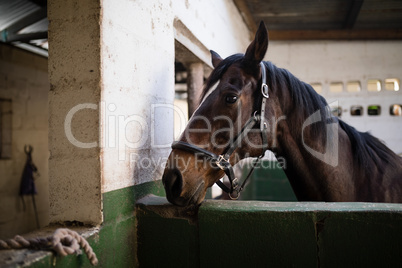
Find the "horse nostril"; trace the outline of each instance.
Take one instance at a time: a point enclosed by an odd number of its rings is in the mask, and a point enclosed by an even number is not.
[[[174,174],[173,177],[175,178],[171,186],[171,190],[173,195],[175,196],[179,196],[181,194],[183,183],[181,172],[177,169],[175,169],[173,173]]]
[[[165,173],[163,177],[163,181],[167,197],[168,200],[173,203],[172,201],[180,196],[182,190],[183,182],[182,176],[180,171],[178,169],[174,168],[175,169],[170,169],[165,171]]]

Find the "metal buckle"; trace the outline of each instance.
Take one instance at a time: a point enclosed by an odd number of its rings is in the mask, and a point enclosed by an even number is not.
[[[219,155],[217,161],[216,159],[216,163],[215,164],[222,170],[226,169],[225,168],[225,166],[224,166],[220,163],[224,162],[228,163],[228,161],[229,160],[225,159],[223,155]]]
[[[232,184],[231,186],[233,190],[233,192],[228,194],[231,200],[236,200],[240,197],[240,193],[242,190],[241,186],[239,189],[239,185],[238,180],[236,177],[231,183]],[[236,195],[234,196],[231,195],[234,193],[236,193]]]
[[[236,177],[234,180],[233,178],[232,185],[232,187],[235,188],[233,189],[237,191],[237,188],[239,184],[238,185],[238,180]]]
[[[262,94],[265,98],[269,98],[269,94],[268,92],[269,88],[267,84],[263,83],[262,82],[261,89]]]

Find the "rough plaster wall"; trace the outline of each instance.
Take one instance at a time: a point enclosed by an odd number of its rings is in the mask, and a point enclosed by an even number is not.
[[[121,1],[117,6],[114,1],[106,0],[103,3],[102,32],[102,82],[103,124],[102,129],[104,145],[102,149],[103,177],[103,191],[105,192],[153,180],[160,178],[173,136],[173,110],[171,105],[174,95],[174,44],[172,23],[173,17],[168,1]]]
[[[22,174],[26,159],[24,151],[24,145],[29,144],[33,146],[34,150],[32,154],[33,160],[39,171],[40,175],[35,181],[38,193],[35,197],[38,211],[40,225],[45,226],[49,220],[48,179],[48,143],[47,139],[48,133],[48,96],[49,86],[47,74],[47,59],[12,47],[0,44],[0,98],[12,99],[12,159],[0,159],[0,238],[4,238],[27,232],[37,228],[35,218],[31,196],[24,197],[26,205],[26,211],[23,210],[23,204],[19,196],[19,190]]]
[[[173,120],[174,110],[172,105],[174,98],[174,21],[179,19],[195,42],[205,48],[217,49],[224,56],[244,51],[249,42],[247,29],[232,1],[166,1],[162,0],[146,1],[120,1],[118,6],[112,0],[103,0],[102,5],[102,97],[102,154],[103,193],[129,186],[160,179],[173,139]],[[205,61],[211,61],[208,54]]]
[[[402,41],[317,41],[283,42],[275,41],[270,42],[268,52],[265,59],[273,62],[279,67],[287,69],[300,79],[308,83],[320,82],[323,86],[323,95],[329,103],[337,100],[343,111],[342,119],[361,131],[368,131],[385,142],[389,147],[397,153],[402,153],[402,145],[400,135],[401,117],[391,117],[388,110],[391,104],[402,104],[402,90],[392,92],[384,90],[384,84],[382,92],[367,92],[367,79],[380,79],[383,83],[385,78],[399,78],[402,82],[402,66],[400,62],[402,54]],[[345,86],[348,81],[360,81],[362,88],[361,92],[355,93],[346,92],[338,93],[329,93],[329,83],[341,81]],[[353,105],[362,105],[365,110],[362,117],[351,117],[349,108]],[[367,105],[379,105],[383,108],[380,116],[367,116]]]
[[[101,9],[99,1],[81,0],[72,1],[56,0],[48,2],[49,36],[49,78],[51,86],[49,96],[49,146],[50,154],[49,163],[50,217],[51,222],[74,220],[87,223],[96,224],[102,222],[101,205],[101,170],[99,145],[92,148],[81,148],[68,139],[64,127],[66,117],[71,110],[78,105],[87,103],[98,105],[101,93],[100,86],[100,29],[99,22]],[[78,110],[74,115],[71,122],[71,132],[74,138],[83,143],[99,142],[99,107]]]

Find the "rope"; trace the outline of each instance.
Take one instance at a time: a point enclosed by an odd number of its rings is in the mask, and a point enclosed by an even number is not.
[[[13,239],[4,240],[0,240],[0,249],[19,249],[26,248],[40,250],[46,249],[47,250],[53,250],[59,255],[64,257],[68,255],[77,254],[77,255],[82,253],[80,248],[82,248],[85,253],[93,266],[98,265],[98,260],[96,256],[88,242],[80,235],[76,232],[69,229],[59,228],[52,234],[54,235],[44,238],[30,238],[26,239],[18,235]]]

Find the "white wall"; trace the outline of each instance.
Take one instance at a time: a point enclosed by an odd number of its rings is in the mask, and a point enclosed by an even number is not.
[[[49,86],[47,74],[47,59],[43,57],[9,46],[0,44],[0,98],[12,99],[12,159],[0,159],[0,238],[10,238],[15,235],[30,231],[37,228],[31,196],[25,196],[26,211],[23,210],[23,204],[19,194],[19,189],[26,158],[23,147],[28,144],[32,145],[34,150],[32,154],[33,162],[37,166],[40,176],[36,178],[35,183],[38,193],[35,197],[38,210],[39,221],[41,226],[48,224],[49,218],[48,162],[48,96]]]
[[[161,168],[163,159],[168,152],[168,148],[159,146],[169,143],[173,136],[173,125],[168,123],[173,121],[173,110],[165,107],[160,107],[156,105],[172,103],[174,96],[174,49],[173,26],[173,13],[168,1],[120,1],[118,5],[113,1],[103,0],[103,14],[101,23],[102,39],[102,94],[103,110],[101,114],[103,126],[102,132],[104,142],[102,150],[103,178],[103,191],[106,192],[145,182],[154,180],[161,176]]]
[[[206,63],[210,64],[209,49],[213,49],[225,56],[244,51],[249,42],[247,29],[233,2],[228,0],[190,1],[121,1],[117,4],[110,0],[104,0],[102,4],[103,14],[101,22],[102,40],[101,46],[102,66],[102,133],[103,137],[102,162],[103,192],[106,192],[142,183],[161,179],[162,173],[174,136],[173,122],[174,114],[173,104],[174,98],[174,62],[175,56],[174,43],[175,37],[180,39],[186,47]]]
[[[279,67],[286,68],[298,77],[307,82],[324,81],[322,82],[339,81],[346,81],[356,79],[365,79],[375,77],[381,78],[391,76],[400,76],[402,72],[402,67],[400,63],[400,57],[402,54],[402,41],[305,41],[293,42],[271,41],[269,44],[268,52],[265,59],[271,61]]]
[[[175,18],[183,23],[202,45],[208,50],[214,50],[224,58],[236,53],[244,53],[251,40],[249,38],[249,32],[237,8],[231,0],[182,0],[176,1],[172,0],[173,10]],[[210,64],[210,57],[209,52],[204,62]]]
[[[402,55],[402,41],[306,41],[292,42],[270,41],[268,52],[265,59],[271,61],[279,67],[287,69],[304,82],[311,83],[320,82],[323,86],[322,95],[330,102],[338,101],[343,110],[342,119],[361,131],[369,131],[375,136],[381,139],[393,150],[397,153],[402,153],[402,139],[400,133],[402,122],[402,117],[390,117],[389,112],[390,104],[402,104],[402,90],[392,92],[384,90],[384,78],[399,78],[402,82],[402,66],[400,62]],[[347,81],[360,81],[362,88],[361,92],[353,93],[348,92],[336,93],[329,92],[329,83],[338,81],[343,83],[346,89]],[[368,79],[380,79],[383,83],[383,90],[379,92],[367,92],[367,83]],[[362,105],[365,109],[363,117],[350,117],[350,105]],[[380,116],[367,116],[367,105],[381,104],[382,112]]]

